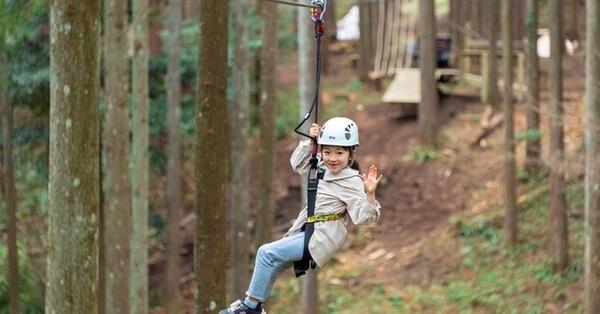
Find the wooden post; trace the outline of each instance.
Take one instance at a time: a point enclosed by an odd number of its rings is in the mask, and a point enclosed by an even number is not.
[[[482,83],[480,91],[480,100],[482,104],[488,104],[490,100],[490,93],[489,82],[490,78],[489,71],[489,55],[487,51],[482,51],[480,56],[481,64],[481,69]]]

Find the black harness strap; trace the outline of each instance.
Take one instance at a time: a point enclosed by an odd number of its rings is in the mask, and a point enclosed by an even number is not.
[[[311,138],[313,141],[312,155],[310,161],[310,167],[308,176],[307,191],[307,222],[309,217],[314,216],[317,191],[319,180],[323,178],[324,171],[318,167],[317,148],[318,147],[316,139],[307,134],[300,131],[300,127],[309,119],[314,109],[315,112],[315,121],[318,121],[318,112],[319,94],[321,67],[321,38],[324,33],[324,24],[322,20],[322,15],[325,11],[326,7],[326,1],[318,10],[313,8],[311,16],[315,23],[314,27],[316,42],[316,83],[315,96],[311,108],[299,125],[295,128],[295,132],[303,136]],[[314,231],[314,223],[307,223],[302,227],[305,233],[304,240],[304,247],[303,256],[301,260],[294,263],[294,269],[296,277],[304,275],[309,268],[315,269],[316,265],[309,251],[309,243]]]

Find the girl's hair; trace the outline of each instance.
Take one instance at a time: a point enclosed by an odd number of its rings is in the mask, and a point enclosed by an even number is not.
[[[344,149],[350,152],[349,163],[349,167],[360,172],[360,167],[357,159],[355,155],[356,155],[356,148],[354,147],[344,147]]]

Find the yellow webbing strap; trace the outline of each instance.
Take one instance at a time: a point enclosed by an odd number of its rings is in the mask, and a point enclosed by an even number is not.
[[[329,221],[333,221],[342,219],[346,216],[346,212],[345,211],[341,213],[329,214],[325,214],[315,215],[308,217],[307,223],[311,223]]]

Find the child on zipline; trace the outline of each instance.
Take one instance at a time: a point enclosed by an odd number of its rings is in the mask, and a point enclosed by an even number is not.
[[[320,128],[318,124],[312,124],[309,134],[312,138],[317,138],[317,142],[320,147],[319,166],[325,168],[324,177],[319,181],[316,195],[315,214],[320,219],[314,222],[314,232],[309,240],[308,251],[317,266],[322,267],[337,250],[342,247],[347,233],[346,226],[349,219],[355,224],[364,224],[378,220],[381,212],[381,207],[375,197],[375,192],[381,177],[378,173],[377,167],[373,165],[369,168],[368,174],[359,174],[356,158],[356,149],[359,145],[357,125],[350,119],[337,117],[329,120]],[[282,270],[291,267],[293,263],[303,259],[305,228],[307,221],[307,208],[305,207],[300,213],[293,225],[282,239],[261,246],[257,251],[254,272],[244,300],[237,300],[218,314],[266,314],[262,306],[267,298],[276,277]],[[289,160],[295,172],[305,175],[308,171],[311,156],[312,140],[300,141]]]

